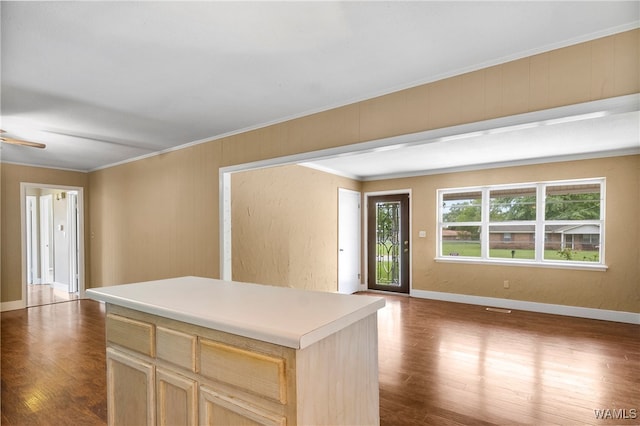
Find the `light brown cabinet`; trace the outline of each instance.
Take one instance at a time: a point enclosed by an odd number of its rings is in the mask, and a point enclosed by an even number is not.
[[[185,377],[178,373],[159,367],[156,370],[156,406],[157,424],[162,426],[177,425],[182,425],[195,426],[199,424],[198,417],[197,382],[191,378]]]
[[[153,364],[137,357],[131,356],[112,348],[107,348],[107,386],[108,424],[113,425],[155,425],[155,373]]]
[[[110,425],[249,425],[378,424],[377,329],[375,313],[303,349],[295,349],[198,326],[114,305],[107,304],[108,419]]]

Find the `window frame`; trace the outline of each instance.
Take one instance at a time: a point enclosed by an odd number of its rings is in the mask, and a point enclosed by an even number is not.
[[[503,184],[436,189],[436,254],[435,261],[439,262],[489,264],[497,264],[518,266],[573,269],[600,270],[608,270],[605,262],[606,186],[606,180],[603,176],[598,178],[576,179]],[[599,225],[599,236],[598,261],[567,260],[545,259],[545,243],[547,239],[546,227],[550,225]],[[546,219],[546,204],[547,186],[600,185],[600,218],[583,220],[558,220]],[[525,225],[534,226],[534,259],[517,259],[494,257],[490,257],[490,235],[489,231],[491,226],[511,226]],[[536,215],[534,220],[519,221],[491,221],[490,214],[491,200],[490,195],[492,191],[504,191],[535,188],[536,198]],[[480,256],[448,256],[442,254],[443,246],[443,240],[442,231],[450,226],[480,226]],[[481,217],[479,222],[443,222],[444,200],[444,195],[470,193],[481,192]]]

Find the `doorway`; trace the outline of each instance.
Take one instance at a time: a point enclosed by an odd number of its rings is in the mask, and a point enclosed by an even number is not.
[[[23,308],[73,300],[84,297],[84,247],[83,188],[62,186],[46,186],[21,182],[22,217],[22,242],[23,289],[20,304]]]
[[[367,283],[368,289],[409,294],[409,261],[410,257],[409,220],[409,193],[370,196],[367,199]]]

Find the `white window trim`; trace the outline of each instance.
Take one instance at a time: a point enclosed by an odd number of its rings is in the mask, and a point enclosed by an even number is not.
[[[568,269],[606,271],[608,267],[605,262],[605,244],[606,180],[603,176],[599,178],[578,179],[508,184],[450,188],[443,188],[436,191],[437,200],[436,243],[436,262],[449,263],[482,264]],[[536,187],[536,212],[544,212],[546,190],[547,186],[562,185],[576,185],[599,184],[601,191],[600,220],[570,221],[559,221],[545,220],[544,214],[536,214],[536,220],[525,222],[529,224],[535,224],[535,258],[531,260],[489,258],[489,239],[490,213],[489,191],[494,190],[504,190],[527,187]],[[482,214],[480,222],[456,222],[456,226],[481,226],[481,257],[452,256],[442,256],[442,231],[444,223],[442,219],[443,194],[467,193],[468,192],[482,192]],[[545,234],[545,225],[558,224],[576,224],[576,222],[583,224],[596,224],[600,226],[600,239],[599,262],[566,261],[544,260]],[[521,224],[526,223],[521,221],[515,221],[508,224]]]

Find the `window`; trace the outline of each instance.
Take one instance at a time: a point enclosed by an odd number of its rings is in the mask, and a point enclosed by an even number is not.
[[[604,179],[583,180],[488,186],[475,188],[442,189],[438,191],[438,258],[461,261],[511,262],[515,263],[583,266],[588,267],[604,265],[603,231],[604,227]]]
[[[476,257],[481,257],[481,251],[480,238],[481,226],[482,192],[478,191],[475,192],[463,193],[450,192],[442,196],[443,202],[441,211],[443,222],[448,225],[441,227],[441,246],[443,255],[453,256]]]

